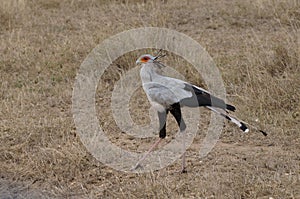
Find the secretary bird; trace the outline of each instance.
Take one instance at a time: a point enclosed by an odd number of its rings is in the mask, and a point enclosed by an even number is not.
[[[161,55],[161,49],[155,57],[149,54],[144,54],[137,59],[136,64],[142,64],[142,67],[140,71],[140,75],[142,82],[143,89],[145,92],[150,103],[158,113],[160,131],[159,129],[159,138],[150,148],[141,159],[140,159],[132,170],[134,170],[141,166],[141,162],[153,151],[166,136],[166,119],[169,112],[174,116],[181,132],[183,133],[183,147],[185,150],[185,133],[186,125],[182,117],[181,110],[181,106],[194,107],[205,107],[214,112],[220,115],[236,125],[245,133],[249,132],[249,130],[245,123],[234,117],[229,115],[229,111],[235,111],[235,107],[226,103],[222,100],[212,95],[207,91],[197,86],[181,80],[161,75],[161,69],[165,66],[157,60],[166,55]],[[186,173],[185,158],[185,151],[182,156],[182,161],[181,172]],[[264,136],[268,134],[263,131],[259,130]]]

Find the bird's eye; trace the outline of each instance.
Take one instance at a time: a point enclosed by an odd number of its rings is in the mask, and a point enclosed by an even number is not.
[[[142,58],[142,62],[148,62],[148,61],[150,58],[146,56]]]

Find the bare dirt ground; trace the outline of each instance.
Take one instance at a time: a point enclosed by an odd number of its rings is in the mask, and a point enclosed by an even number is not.
[[[277,198],[300,198],[300,102],[300,47],[299,35],[300,21],[300,2],[296,0],[277,1],[273,0],[183,1],[148,1],[64,0],[1,0],[0,5],[0,100],[0,178],[0,198]],[[243,134],[234,126],[227,123],[215,148],[204,159],[199,159],[198,152],[204,130],[200,129],[192,145],[187,152],[188,174],[180,174],[176,172],[180,167],[180,159],[165,169],[144,174],[125,173],[111,169],[98,161],[86,150],[76,132],[71,110],[73,85],[79,66],[92,49],[102,41],[112,35],[128,29],[147,26],[164,27],[185,33],[200,43],[211,55],[222,74],[227,92],[227,101],[237,107],[237,114],[240,118],[259,125],[270,133],[266,138],[254,132]],[[97,111],[100,123],[107,132],[114,143],[127,149],[144,151],[153,139],[143,140],[128,137],[117,128],[112,119],[109,107],[111,91],[117,76],[116,71],[121,72],[135,67],[137,51],[120,59],[107,71],[97,92]],[[134,117],[137,123],[144,123],[148,121],[143,112],[149,105],[141,89],[133,98],[132,106],[136,111]],[[191,71],[185,70],[185,76],[189,81],[205,86],[199,77],[194,77]],[[209,115],[208,111],[203,124],[207,126]]]

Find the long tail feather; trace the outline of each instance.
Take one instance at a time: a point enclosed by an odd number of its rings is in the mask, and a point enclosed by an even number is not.
[[[242,130],[246,133],[250,131],[249,130],[247,126],[246,127],[245,123],[238,119],[231,116],[226,113],[223,113],[219,111],[212,107],[208,106],[205,107],[216,113],[222,116],[228,120],[234,123],[235,124]],[[269,135],[264,131],[263,131],[252,125],[250,125],[251,127],[260,132],[265,136]]]

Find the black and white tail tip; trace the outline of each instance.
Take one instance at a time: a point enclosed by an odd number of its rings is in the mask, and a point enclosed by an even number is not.
[[[233,123],[237,125],[243,132],[247,133],[249,132],[249,128],[246,125],[246,124],[231,116],[227,114],[225,114],[217,110],[216,109],[209,106],[207,106],[207,108],[220,115],[228,120]],[[252,126],[254,129],[260,132],[265,136],[267,136],[267,133]]]

